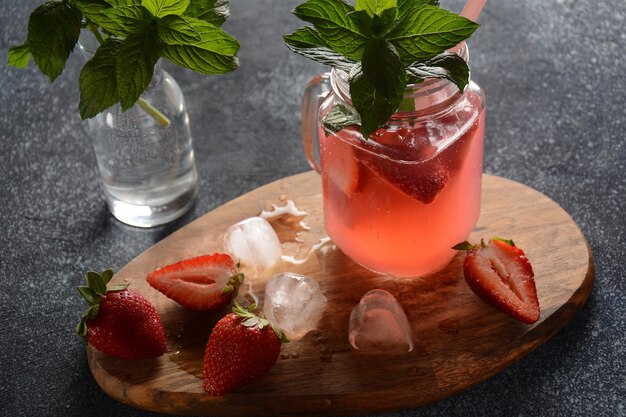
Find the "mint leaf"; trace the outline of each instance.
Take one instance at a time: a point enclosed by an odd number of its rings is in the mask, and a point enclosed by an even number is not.
[[[354,11],[353,7],[340,0],[309,0],[295,8],[294,14],[299,18],[313,24],[325,40],[326,46],[352,60],[356,61],[360,60],[364,50],[367,38],[361,34],[357,25],[353,20],[348,17],[349,13]]]
[[[79,85],[80,95],[79,110],[82,119],[91,118],[118,102],[119,98],[117,91],[116,60],[122,41],[112,38],[108,38],[98,49],[93,57],[84,66],[79,77]]]
[[[137,5],[141,5],[141,0],[103,0],[105,1],[112,6],[124,6]]]
[[[368,37],[372,37],[373,36],[378,37],[392,27],[396,20],[397,16],[397,8],[391,8],[383,11],[381,16],[375,15],[371,16],[364,10],[357,11],[350,13],[349,18],[356,24],[359,29],[360,33]]]
[[[145,29],[152,21],[152,17],[146,8],[140,5],[131,5],[125,6],[113,7],[105,11],[105,15],[110,19],[112,24],[116,26],[114,34],[122,37],[126,37],[134,33],[138,33]]]
[[[383,39],[373,39],[368,42],[362,61],[362,69],[364,73],[374,86],[377,91],[392,102],[399,104],[403,96],[406,83],[406,75],[399,57],[393,46]]]
[[[28,64],[31,55],[30,48],[27,43],[22,45],[17,45],[10,48],[8,52],[8,64],[15,67],[20,68],[25,68]]]
[[[397,0],[356,0],[356,4],[355,11],[363,10],[367,12],[371,16],[377,15],[380,16],[384,10],[397,7]]]
[[[111,18],[106,15],[106,11],[113,7],[109,3],[103,0],[73,0],[73,5],[83,14],[85,18],[106,30],[108,30],[107,26],[112,24]],[[116,29],[117,25],[115,25]]]
[[[309,27],[298,28],[293,34],[283,36],[284,41],[290,50],[324,65],[329,65],[349,73],[352,68],[355,64],[355,62],[332,50],[326,47],[316,31]]]
[[[229,5],[229,0],[191,0],[184,14],[186,16],[194,17],[211,23],[217,26],[221,26],[226,20],[230,14]]]
[[[362,118],[361,129],[364,138],[368,138],[370,134],[376,130],[381,123],[385,123],[389,117],[393,114],[393,111],[389,111],[389,102],[376,93],[375,88],[362,71],[361,63],[357,63],[350,75],[350,93],[354,107]]]
[[[116,68],[117,90],[119,95],[122,112],[132,107],[151,81],[155,64],[158,59],[157,47],[149,36],[145,33],[130,35],[120,46],[117,56]]]
[[[361,121],[357,113],[347,106],[340,103],[336,103],[328,114],[323,119],[323,125],[326,130],[336,133],[350,126],[356,125],[360,125]]]
[[[422,63],[416,63],[407,68],[407,72],[409,76],[408,82],[413,83],[418,83],[428,78],[440,78],[449,80],[455,84],[462,93],[469,82],[470,71],[466,61],[455,53],[444,53]]]
[[[142,0],[142,4],[153,16],[158,17],[163,17],[169,15],[182,15],[185,11],[189,5],[190,0]]]
[[[385,38],[395,46],[403,62],[410,63],[429,59],[454,46],[466,39],[477,29],[479,25],[467,19],[434,6],[424,6],[409,9],[405,15],[401,17]]]
[[[201,36],[190,21],[185,17],[173,15],[169,15],[158,20],[158,36],[161,41],[167,44],[174,45],[183,45],[201,41]]]
[[[116,20],[115,16],[110,16],[108,13],[112,8],[111,4],[103,0],[73,0],[73,3],[88,20],[97,26],[101,27],[106,33],[124,37],[130,33],[129,27]],[[113,2],[113,0],[108,1]]]
[[[388,31],[392,27],[396,21],[398,16],[398,8],[391,8],[383,11],[379,17],[378,15],[374,16],[374,25],[373,30],[375,34],[383,33]]]
[[[375,130],[384,125],[395,112],[402,101],[406,80],[406,72],[394,47],[386,41],[381,39],[372,39],[368,43],[364,53],[362,63],[356,65],[349,77],[351,101],[361,117],[361,132],[364,138],[368,138]]]
[[[414,8],[418,8],[429,5],[432,6],[439,6],[439,0],[397,0],[399,15],[402,16],[406,14],[410,9]]]
[[[352,117],[343,109],[332,109],[324,123],[327,130],[340,129],[360,118],[362,135],[366,138],[378,128],[384,126],[388,119],[400,108],[413,109],[413,100],[402,101],[407,82],[418,83],[427,78],[442,78],[450,80],[463,90],[469,81],[469,68],[461,58],[444,52],[469,37],[479,25],[464,18],[439,8],[437,0],[356,0],[354,8],[342,0],[308,0],[295,9],[294,14],[301,19],[313,24],[316,29],[302,28],[283,38],[290,50],[316,61],[349,72],[350,96],[358,117]]]
[[[31,13],[29,20],[27,41],[33,58],[39,69],[53,81],[62,73],[67,59],[78,40],[80,31],[81,17],[79,12],[69,4],[63,1],[52,0],[38,7]]]
[[[357,26],[359,33],[369,38],[373,33],[373,18],[366,10],[362,10],[352,12],[348,15],[349,19]]]
[[[166,58],[176,64],[190,69],[199,72],[207,74],[219,74],[229,72],[238,67],[238,61],[235,55],[239,48],[239,43],[234,38],[218,27],[209,23],[193,18],[186,18],[192,23],[199,34],[200,34],[201,40],[192,44],[178,45],[163,44],[161,54]]]

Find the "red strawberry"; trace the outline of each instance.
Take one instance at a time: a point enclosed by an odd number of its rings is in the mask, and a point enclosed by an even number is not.
[[[148,275],[147,282],[153,287],[171,299],[190,309],[202,311],[220,309],[231,301],[236,295],[239,287],[243,281],[243,274],[239,273],[231,257],[226,254],[217,253],[183,260],[157,269]]]
[[[383,157],[375,157],[364,152],[358,154],[364,164],[377,176],[411,197],[425,204],[431,203],[446,185],[449,179],[449,174],[447,169],[441,164],[439,160],[430,160],[418,163],[414,163],[408,164],[387,159]]]
[[[346,128],[340,132],[322,138],[322,148],[321,155],[324,168],[323,175],[327,176],[328,180],[334,184],[338,190],[342,192],[346,197],[350,198],[359,192],[363,186],[360,169],[359,165],[355,157],[354,145],[351,143],[357,133],[353,128]]]
[[[466,241],[453,248],[469,250],[464,261],[464,275],[467,282],[473,291],[487,302],[504,312],[525,323],[532,324],[540,318],[540,309],[537,295],[532,267],[523,250],[515,245],[513,241],[497,238],[493,238],[488,244],[472,245]]]
[[[166,349],[165,332],[160,318],[154,306],[144,297],[135,291],[126,289],[129,284],[116,286],[107,289],[107,284],[113,276],[112,270],[106,270],[101,275],[91,271],[87,273],[87,286],[79,286],[78,290],[90,305],[76,329],[77,333],[85,338],[95,348],[107,354],[124,359],[135,360],[154,358],[163,355]]]
[[[476,139],[478,133],[481,128],[481,120],[479,117],[467,130],[462,137],[456,140],[446,148],[446,150],[442,152],[442,164],[448,167],[449,172],[453,175],[457,173],[463,166],[467,158],[469,152]]]
[[[204,390],[211,395],[220,396],[228,393],[268,372],[277,361],[281,346],[281,342],[288,342],[283,333],[266,319],[258,317],[250,311],[236,304],[232,313],[222,318],[216,325],[211,333],[206,347],[204,361]]]
[[[448,171],[442,163],[441,158],[436,155],[437,148],[428,141],[428,132],[416,127],[411,129],[403,128],[392,130],[379,129],[356,152],[357,159],[367,168],[368,174],[377,176],[411,197],[425,204],[431,203],[445,186],[449,179]]]
[[[410,129],[406,127],[396,128],[389,127],[380,129],[370,136],[371,140],[367,142],[376,152],[390,157],[393,159],[403,161],[424,161],[432,157],[437,152],[437,147],[431,144],[428,138],[428,132],[423,128],[414,127]],[[376,146],[374,142],[382,146]]]

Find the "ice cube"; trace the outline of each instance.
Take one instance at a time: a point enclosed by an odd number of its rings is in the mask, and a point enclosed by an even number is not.
[[[314,329],[326,306],[327,298],[321,293],[319,285],[314,278],[288,272],[274,275],[266,285],[263,311],[267,319],[282,329],[289,340],[298,340],[310,331]]]
[[[229,252],[235,261],[253,270],[258,274],[270,268],[281,259],[281,244],[274,230],[271,226],[268,221],[260,217],[251,217],[235,224],[229,228],[224,238],[225,250]]]
[[[351,312],[349,324],[349,342],[356,349],[373,353],[394,353],[398,351],[405,350],[409,352],[413,350],[413,344],[412,333],[405,313],[401,306],[392,294],[384,290],[374,289],[365,294]]]

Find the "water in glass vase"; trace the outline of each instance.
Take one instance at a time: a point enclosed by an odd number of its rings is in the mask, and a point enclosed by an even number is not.
[[[173,78],[157,67],[152,82],[137,104],[125,112],[117,105],[89,120],[89,126],[105,193],[105,199],[113,215],[124,223],[140,227],[150,227],[166,223],[180,216],[192,206],[195,197],[197,177],[188,116],[181,91]]]

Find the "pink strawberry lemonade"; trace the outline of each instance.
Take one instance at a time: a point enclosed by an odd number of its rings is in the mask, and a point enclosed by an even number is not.
[[[450,248],[468,237],[478,219],[480,204],[485,112],[479,95],[469,92],[458,108],[418,123],[392,123],[385,129],[380,129],[367,141],[363,140],[356,126],[347,128],[336,133],[320,130],[320,136],[325,224],[328,234],[346,255],[368,269],[397,276],[415,276],[429,274],[443,268],[457,252]]]

